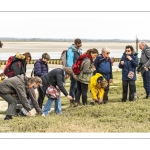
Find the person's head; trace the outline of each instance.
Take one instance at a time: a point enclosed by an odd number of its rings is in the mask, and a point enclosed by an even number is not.
[[[95,48],[91,49],[90,49],[86,51],[86,55],[87,54],[91,55],[92,59],[94,60],[97,56],[99,53],[97,49]]]
[[[28,88],[36,88],[40,86],[42,86],[42,79],[39,77],[35,76],[35,77],[28,78],[27,82]]]
[[[103,47],[101,52],[103,57],[106,58],[108,58],[110,53],[110,51],[108,47]]]
[[[139,48],[142,50],[146,49],[145,48],[145,46],[147,46],[146,42],[142,41],[140,42],[139,43]]]
[[[82,45],[81,39],[77,38],[74,40],[74,47],[77,49],[79,49]]]
[[[23,54],[25,57],[25,59],[26,63],[30,62],[32,58],[30,53],[28,52],[27,52]]]
[[[65,72],[65,77],[66,79],[73,75],[73,71],[72,68],[66,67],[63,68],[63,69]]]
[[[47,53],[43,53],[42,56],[42,61],[46,62],[44,63],[47,64],[48,63],[50,59],[50,55]]]
[[[134,49],[131,45],[127,45],[125,48],[125,53],[128,55],[132,54],[133,52],[134,54]]]

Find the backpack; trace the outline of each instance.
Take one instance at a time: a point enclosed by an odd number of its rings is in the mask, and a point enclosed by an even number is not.
[[[69,66],[67,64],[67,51],[69,50],[63,50],[61,54],[60,60],[61,58],[62,62],[62,65],[65,67]]]
[[[18,65],[20,68],[21,65],[19,61],[18,60],[14,61],[13,62],[13,58],[16,56],[11,56],[9,57],[3,72],[4,72],[5,75],[9,78],[9,77],[13,77],[14,75],[14,70],[11,70],[11,66],[14,62],[18,61]]]
[[[88,56],[86,55],[80,55],[80,56],[77,60],[72,66],[72,69],[75,75],[78,75],[80,72],[80,70],[83,59],[88,58]]]

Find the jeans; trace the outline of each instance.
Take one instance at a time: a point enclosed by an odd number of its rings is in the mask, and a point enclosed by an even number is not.
[[[73,100],[74,99],[77,91],[77,80],[71,76],[70,79],[71,83],[70,81],[70,88],[69,95],[72,96]]]
[[[44,110],[42,110],[46,117],[47,116],[49,115],[49,112],[51,109],[53,102],[55,103],[54,113],[59,114],[61,114],[62,113],[61,108],[61,103],[60,96],[57,100],[53,100],[49,98],[48,99],[43,109]]]
[[[17,104],[17,105],[16,109],[20,109],[23,114],[26,115],[28,114],[28,111],[24,108],[22,104]],[[28,99],[28,103],[29,103],[31,109],[33,109],[33,105],[31,99]]]

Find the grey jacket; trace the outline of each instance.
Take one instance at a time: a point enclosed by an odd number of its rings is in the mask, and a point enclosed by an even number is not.
[[[146,67],[150,69],[150,48],[147,46],[144,47],[146,48],[142,51],[139,65],[137,69],[138,72],[141,72],[142,76],[145,70],[144,67]]]
[[[0,83],[0,93],[7,94],[17,94],[17,95],[23,106],[27,111],[30,111],[31,109],[29,104],[27,100],[26,87],[26,83],[25,79],[26,80],[23,74],[22,75],[18,75],[14,77],[13,77],[3,80],[4,81]]]
[[[79,75],[76,76],[76,79],[82,83],[87,84],[89,84],[90,80],[91,77],[94,70],[92,68],[92,64],[90,59],[89,58],[85,58],[82,63],[81,65],[81,69],[79,70],[81,70]]]

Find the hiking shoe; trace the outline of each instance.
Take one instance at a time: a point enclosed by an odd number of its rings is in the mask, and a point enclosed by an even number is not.
[[[11,115],[6,115],[6,118],[5,116],[4,120],[8,120],[13,119]]]
[[[95,105],[95,103],[94,102],[90,102],[90,105]]]

